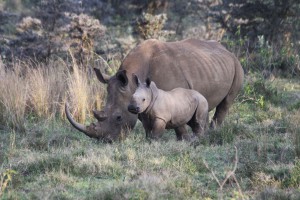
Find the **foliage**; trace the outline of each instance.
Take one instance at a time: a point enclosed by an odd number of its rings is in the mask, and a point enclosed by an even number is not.
[[[274,200],[296,200],[300,198],[300,194],[298,190],[285,191],[278,189],[280,190],[278,190],[271,188],[267,188],[265,191],[261,192],[261,193],[258,197],[258,199],[267,200],[271,199]]]
[[[271,83],[272,82],[265,81],[263,77],[260,75],[249,75],[246,80],[241,94],[239,97],[242,102],[248,101],[252,102],[257,106],[262,109],[265,109],[271,103],[275,104],[279,104],[281,103],[282,95]]]
[[[248,65],[252,65],[252,69],[263,70],[264,76],[269,78],[270,72],[274,75],[281,75],[289,77],[299,75],[299,62],[300,64],[299,55],[295,52],[297,48],[294,49],[288,46],[279,46],[275,43],[270,44],[268,41],[266,41],[264,36],[258,36],[258,43],[255,47],[254,51],[257,52],[253,57]]]
[[[79,62],[86,64],[86,60],[91,59],[94,46],[98,44],[105,32],[105,27],[96,19],[92,16],[80,13],[77,3],[73,1],[49,0],[45,1],[38,1],[33,9],[32,8],[33,14],[30,16],[22,16],[20,22],[16,24],[16,35],[19,37],[13,38],[7,44],[8,48],[1,55],[11,62],[13,58],[28,59],[35,59],[38,61],[47,61],[52,55],[67,56],[68,54],[68,50],[72,50],[78,59]]]
[[[299,5],[297,0],[290,0],[286,1],[282,0],[271,0],[265,1],[261,0],[257,1],[253,0],[248,0],[244,1],[238,0],[229,0],[221,3],[212,9],[217,12],[212,13],[214,19],[220,23],[222,27],[226,29],[229,33],[234,34],[240,26],[241,30],[241,37],[247,36],[250,40],[252,42],[258,39],[257,36],[263,36],[271,43],[278,44],[291,41],[295,41],[298,35],[294,28],[299,29]]]
[[[166,10],[168,6],[168,1],[159,1],[153,0],[155,1],[149,1],[147,5],[147,9],[140,14],[142,15],[138,18],[137,23],[137,31],[140,36],[145,40],[147,39],[151,39],[168,40],[172,34],[173,35],[174,35],[174,31],[163,30],[165,26],[168,19],[167,16]]]
[[[153,15],[149,13],[143,13],[142,17],[140,19],[137,23],[138,23],[138,30],[143,39],[149,39],[153,38],[158,39],[162,34],[162,30],[166,21],[167,20],[166,15]]]
[[[73,1],[49,0],[45,1],[35,0],[11,2],[24,10],[24,16],[17,12],[12,15],[6,13],[2,13],[3,22],[0,21],[0,31],[4,36],[0,43],[2,58],[12,62],[12,57],[33,58],[39,61],[47,61],[52,55],[58,55],[65,58],[69,55],[67,50],[71,49],[76,59],[84,65],[88,64],[87,60],[95,60],[94,52],[107,56],[107,60],[114,57],[120,52],[124,57],[132,47],[142,39],[156,38],[163,40],[183,39],[190,37],[204,39],[213,39],[221,41],[239,57],[246,72],[251,71],[263,72],[267,78],[283,75],[287,77],[300,75],[299,40],[299,13],[300,8],[296,0],[290,0],[286,1],[280,0],[256,1],[252,0],[242,1],[238,0],[220,1],[205,0],[201,1],[191,0],[185,2],[181,1],[155,0],[140,1],[128,0],[124,2],[115,1]],[[7,10],[9,5],[7,0]]]
[[[291,172],[291,186],[296,187],[298,187],[299,189],[300,185],[300,160],[298,159],[296,159],[295,162],[295,164]]]
[[[285,181],[285,185],[291,187],[298,188],[299,190],[300,186],[300,160],[296,158],[295,163],[292,169],[291,170],[290,175]]]
[[[259,190],[263,188],[270,187],[276,187],[280,186],[280,182],[275,180],[271,175],[268,175],[262,172],[255,172],[252,178],[253,182],[253,186],[257,188]]]
[[[223,38],[222,43],[229,49],[234,52],[238,56],[243,67],[245,71],[251,73],[256,72],[260,73],[264,78],[272,80],[277,76],[291,77],[296,76],[300,74],[300,60],[297,48],[294,44],[288,44],[283,46],[267,41],[263,35],[257,36],[257,41],[253,41],[247,36],[243,36],[241,33],[241,26],[239,25],[233,37],[227,36]]]
[[[8,186],[8,185],[12,180],[13,175],[18,173],[16,171],[11,169],[7,169],[5,172],[1,173],[0,174],[0,197],[1,197],[3,193]]]

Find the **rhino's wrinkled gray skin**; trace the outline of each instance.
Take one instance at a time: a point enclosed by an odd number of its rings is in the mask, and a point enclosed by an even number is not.
[[[114,76],[110,77],[101,73],[99,69],[95,69],[96,75],[101,82],[107,84],[107,101],[103,111],[95,111],[94,114],[98,121],[84,128],[82,125],[74,124],[74,119],[68,118],[72,125],[90,137],[97,138],[106,139],[110,141],[116,140],[120,137],[122,130],[128,130],[134,127],[137,120],[137,115],[130,113],[127,108],[136,87],[132,80],[132,74],[136,74],[143,83],[148,76],[158,87],[163,90],[168,91],[178,87],[197,90],[200,93],[208,100],[209,110],[216,108],[216,111],[212,120],[211,126],[220,125],[223,121],[228,110],[242,86],[244,74],[241,66],[238,60],[233,54],[229,52],[219,43],[215,41],[204,41],[193,39],[189,39],[176,42],[161,42],[157,40],[150,39],[145,41],[133,49],[124,59],[118,71]],[[184,134],[186,131],[185,126],[176,128],[176,132]]]
[[[206,129],[208,122],[208,103],[204,96],[194,90],[180,88],[176,88],[170,91],[165,91],[158,89],[154,82],[147,79],[145,84],[141,84],[141,83],[136,75],[134,75],[134,79],[138,87],[133,95],[127,110],[138,115],[142,123],[146,133],[146,137],[149,137],[153,139],[159,139],[165,129],[175,129],[188,124],[191,128],[195,136],[203,135]],[[185,132],[180,132],[176,131],[177,140],[185,140],[190,141],[190,135]]]

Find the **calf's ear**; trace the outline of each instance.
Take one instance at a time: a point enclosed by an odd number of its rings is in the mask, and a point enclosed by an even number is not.
[[[149,77],[146,79],[146,86],[149,87],[150,87],[151,81]]]
[[[136,74],[133,74],[133,80],[137,87],[139,86],[139,80]]]

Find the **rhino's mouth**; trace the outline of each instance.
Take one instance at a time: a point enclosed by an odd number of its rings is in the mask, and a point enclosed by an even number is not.
[[[140,111],[139,107],[134,107],[136,106],[129,105],[128,107],[128,111],[134,114],[138,114]]]

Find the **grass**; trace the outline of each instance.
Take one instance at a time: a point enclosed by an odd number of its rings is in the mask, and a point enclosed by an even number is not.
[[[104,90],[94,76],[90,75],[89,70],[73,63],[72,68],[68,68],[64,62],[58,61],[48,64],[52,67],[34,66],[27,63],[17,63],[14,71],[6,70],[4,64],[0,65],[0,89],[0,117],[2,125],[0,131],[0,183],[1,189],[0,198],[5,199],[219,199],[300,199],[299,191],[300,179],[299,166],[300,144],[299,111],[298,107],[300,88],[299,79],[275,79],[272,83],[255,74],[247,75],[244,89],[232,107],[223,126],[215,130],[210,130],[208,135],[202,138],[199,145],[195,147],[185,142],[177,142],[174,131],[167,131],[161,140],[149,143],[145,138],[144,132],[140,122],[125,141],[111,144],[106,144],[90,139],[72,128],[70,124],[64,120],[63,105],[68,100],[73,107],[76,118],[80,121],[89,121],[91,108],[101,108]]]
[[[5,71],[5,66],[0,62],[0,74],[1,80],[0,88],[1,92],[0,97],[0,107],[1,111],[0,118],[0,122],[5,126],[13,126],[17,129],[21,131],[25,131],[25,118],[26,100],[28,96],[28,85],[24,79],[25,78],[19,78],[22,72],[19,66],[15,67],[15,71]]]
[[[13,70],[8,69],[3,63],[0,63],[0,114],[0,121],[5,127],[9,127],[18,131],[25,132],[27,123],[37,121],[42,119],[47,120],[58,118],[59,119],[65,119],[64,106],[67,100],[74,110],[73,115],[80,122],[84,122],[91,114],[91,110],[95,108],[100,109],[102,105],[102,101],[105,89],[88,70],[90,70],[76,64],[74,59],[71,67],[67,67],[67,64],[59,60],[56,61],[51,61],[46,67],[44,64],[36,63],[31,61],[27,62],[23,62],[19,61],[14,64]]]

